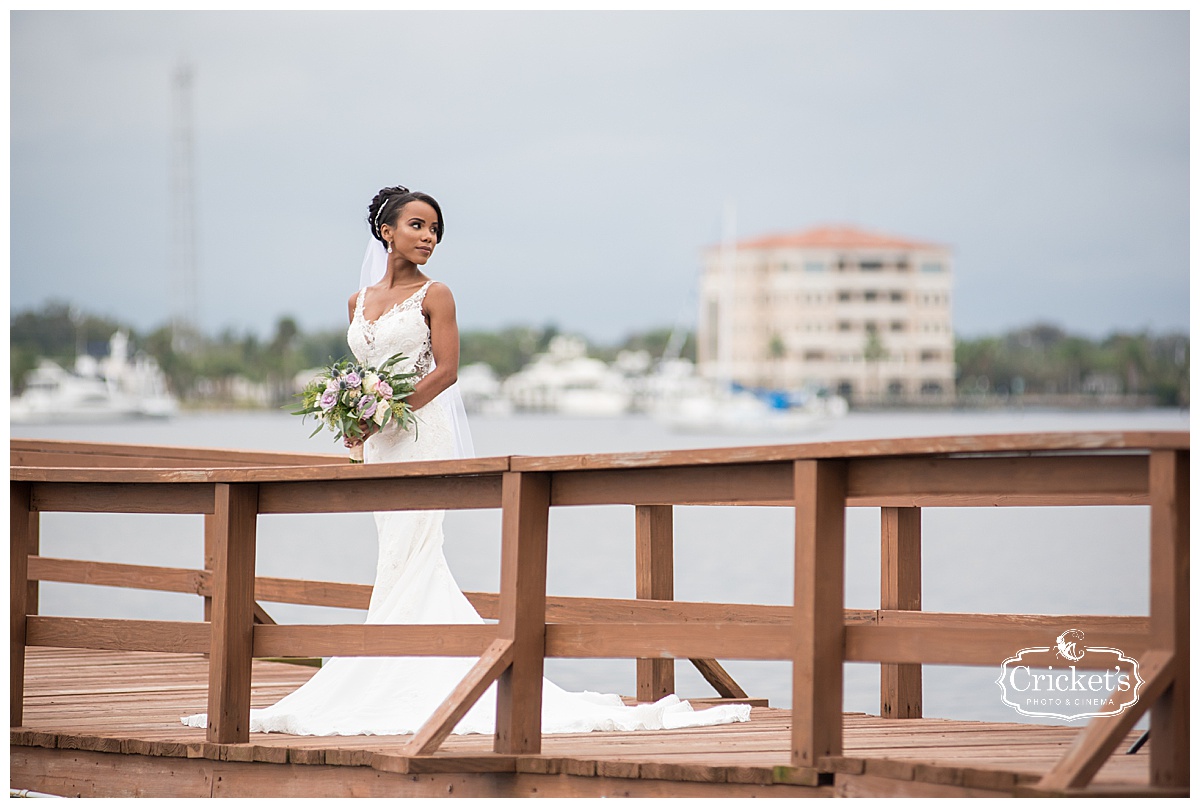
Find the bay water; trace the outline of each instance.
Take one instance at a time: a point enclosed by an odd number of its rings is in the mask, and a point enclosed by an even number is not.
[[[923,609],[945,612],[1137,615],[1149,613],[1147,507],[1002,508],[925,508],[922,525]],[[1010,409],[989,411],[851,413],[794,433],[675,433],[649,417],[579,418],[545,415],[474,416],[470,422],[478,456],[636,451],[922,436],[1057,431],[1136,430],[1189,430],[1187,410],[1043,411]],[[793,514],[790,508],[675,506],[675,597],[680,600],[789,605],[792,597]],[[307,439],[315,425],[281,411],[188,412],[170,420],[88,425],[11,426],[11,437],[283,451],[340,451],[327,432]],[[634,598],[634,510],[631,505],[552,509],[547,592],[552,595]],[[199,516],[43,514],[42,555],[160,566],[202,567],[202,524]],[[376,550],[374,522],[369,514],[260,516],[257,561],[258,575],[366,583],[373,581]],[[197,596],[45,582],[41,588],[41,614],[176,620],[202,620],[201,601]],[[1002,703],[995,668],[929,665],[924,674],[925,716],[1002,721],[1029,721]],[[445,553],[463,590],[498,591],[500,516],[497,510],[447,512]],[[846,605],[851,608],[879,608],[879,509],[849,509],[846,527]],[[568,689],[632,694],[635,680],[632,660],[547,660],[547,676]],[[722,662],[750,695],[768,698],[773,706],[791,706],[791,664],[785,661],[730,661]],[[846,664],[845,710],[879,713],[879,665]],[[358,623],[363,611],[267,603],[267,611],[280,623]],[[713,695],[709,687],[687,661],[676,662],[678,693],[683,697]]]

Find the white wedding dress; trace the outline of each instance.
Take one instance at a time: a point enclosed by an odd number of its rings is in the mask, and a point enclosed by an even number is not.
[[[328,660],[308,682],[269,708],[251,710],[251,731],[312,735],[386,735],[415,733],[474,665],[473,658],[409,657],[336,657]],[[376,512],[379,546],[377,573],[365,623],[404,624],[480,624],[484,622],[457,586],[442,551],[444,511]],[[618,695],[568,692],[544,680],[542,727],[544,733],[586,732],[596,730],[625,731],[700,726],[749,720],[750,705],[724,705],[697,711],[673,695],[652,704],[625,706]],[[409,358],[398,364],[397,371],[426,375],[433,366],[429,329],[421,309],[429,283],[371,323],[362,312],[364,293],[360,292],[348,334],[348,343],[359,362],[376,366],[398,352]],[[414,431],[400,430],[392,424],[366,441],[364,458],[367,463],[453,458],[454,438],[450,412],[440,396],[416,412],[419,427]],[[494,732],[495,688],[494,683],[456,726],[455,734]],[[182,718],[187,726],[207,727],[206,713]]]

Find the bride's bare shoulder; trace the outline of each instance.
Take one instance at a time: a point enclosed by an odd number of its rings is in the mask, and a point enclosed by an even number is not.
[[[362,290],[359,290],[350,295],[348,302],[348,312],[349,320],[353,323],[358,298]]]

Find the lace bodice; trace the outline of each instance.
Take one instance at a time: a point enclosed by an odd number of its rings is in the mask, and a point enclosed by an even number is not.
[[[406,358],[394,367],[399,372],[415,372],[417,381],[431,370],[433,361],[430,331],[422,310],[424,297],[432,281],[428,281],[414,294],[386,311],[375,321],[366,320],[363,309],[366,287],[359,291],[354,316],[347,333],[349,347],[358,361],[376,367],[395,353],[402,353]]]
[[[431,371],[434,365],[430,330],[422,311],[423,300],[432,281],[428,281],[411,296],[386,311],[376,321],[368,321],[363,311],[365,288],[358,295],[354,316],[347,333],[347,341],[358,362],[377,367],[397,352],[407,357],[393,367],[399,373],[415,372],[414,384]],[[454,456],[454,440],[451,419],[441,395],[414,412],[417,426],[409,430],[402,430],[393,422],[365,442],[364,455],[365,462],[390,462],[449,458]],[[388,556],[381,553],[381,563]]]

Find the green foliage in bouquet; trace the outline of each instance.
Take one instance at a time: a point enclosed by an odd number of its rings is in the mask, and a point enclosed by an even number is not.
[[[336,438],[348,437],[354,440],[361,440],[395,420],[402,429],[415,428],[416,422],[412,408],[403,400],[415,390],[412,378],[416,373],[396,373],[391,369],[406,357],[396,353],[376,369],[343,357],[332,364],[312,380],[297,397],[301,400],[301,408],[291,414],[305,416],[314,415],[321,422],[310,438],[327,428],[334,432]]]

